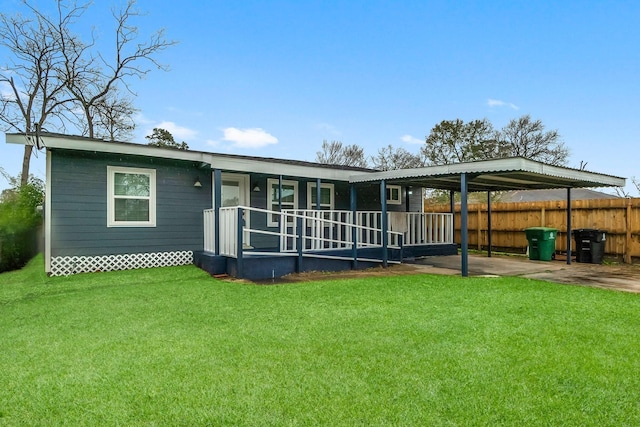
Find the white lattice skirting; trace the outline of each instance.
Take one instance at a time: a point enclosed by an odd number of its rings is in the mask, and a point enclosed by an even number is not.
[[[192,264],[193,262],[193,251],[175,251],[173,252],[139,253],[131,254],[123,254],[99,256],[74,256],[52,257],[51,262],[51,276],[63,276],[80,273],[106,271],[146,268]]]

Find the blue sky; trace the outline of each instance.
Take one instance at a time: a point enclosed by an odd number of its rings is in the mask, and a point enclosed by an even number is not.
[[[588,162],[587,169],[625,177],[640,176],[640,2],[634,1],[366,1],[163,1],[139,0],[138,6],[149,14],[137,21],[142,35],[164,26],[168,37],[180,42],[160,55],[159,61],[170,66],[170,72],[152,71],[145,80],[133,82],[139,113],[134,141],[143,143],[153,127],[164,127],[193,149],[306,160],[313,160],[324,139],[363,146],[369,156],[388,143],[416,153],[433,126],[444,119],[489,119],[497,129],[525,113],[542,120],[548,129],[557,129],[571,152],[569,167]],[[87,15],[105,44],[110,33],[109,6],[115,2],[99,1]],[[18,173],[22,147],[0,144],[0,165],[12,174]],[[33,161],[32,172],[44,178],[43,155]],[[0,0],[2,11],[17,10],[17,0]]]

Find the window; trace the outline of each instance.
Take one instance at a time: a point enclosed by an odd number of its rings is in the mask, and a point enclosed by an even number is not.
[[[145,227],[156,227],[156,171],[152,169],[144,169],[107,166],[107,189],[108,193],[107,208],[107,227],[134,227],[138,226]]]
[[[282,194],[281,201],[282,209],[296,209],[298,205],[298,184],[296,181],[282,180]],[[268,190],[267,209],[274,211],[279,211],[279,180],[275,179],[267,179]],[[269,216],[267,226],[274,227],[279,225],[279,215],[273,214]],[[291,217],[288,221],[292,221]]]
[[[334,184],[327,184],[321,183],[320,188],[321,192],[320,197],[320,210],[334,210]],[[312,182],[307,182],[307,209],[317,209],[317,204],[316,200],[317,198],[317,187],[316,183]]]
[[[386,199],[388,204],[401,204],[401,186],[393,185],[389,185],[387,186],[386,187]]]

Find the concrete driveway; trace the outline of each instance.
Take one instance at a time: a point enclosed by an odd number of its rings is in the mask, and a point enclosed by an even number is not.
[[[574,262],[570,265],[566,265],[566,260],[544,261],[533,261],[521,256],[493,256],[489,258],[485,255],[469,255],[469,276],[515,276],[554,282],[620,290],[630,292],[640,293],[640,266],[623,264],[617,265],[601,265],[578,263]],[[425,273],[459,275],[461,271],[461,257],[457,255],[427,257],[416,260],[414,265],[423,267]]]

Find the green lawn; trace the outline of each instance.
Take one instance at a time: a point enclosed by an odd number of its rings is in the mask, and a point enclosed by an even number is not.
[[[218,281],[192,266],[47,278],[42,272],[42,261],[40,257],[20,272],[0,274],[0,425],[335,425],[594,425],[640,425],[640,295],[512,278],[467,278],[421,275],[262,286]]]

